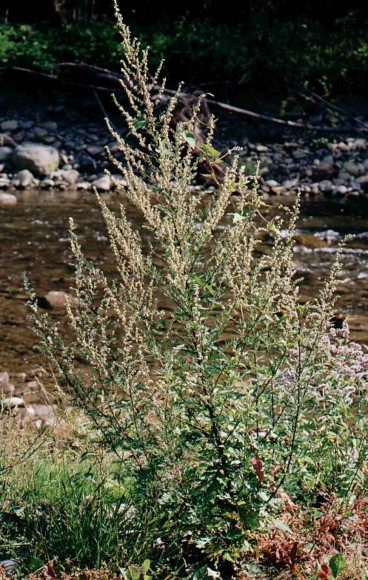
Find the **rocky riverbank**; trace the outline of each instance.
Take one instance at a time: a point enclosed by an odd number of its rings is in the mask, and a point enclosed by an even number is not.
[[[97,123],[79,116],[75,112],[68,117],[68,109],[59,105],[45,107],[42,111],[37,108],[12,117],[8,115],[0,115],[0,205],[11,205],[17,202],[16,191],[32,188],[63,190],[69,189],[108,192],[115,188],[112,181],[104,169],[115,172],[106,152],[106,146],[119,156],[117,144],[111,137],[100,114]],[[253,174],[259,163],[261,178],[261,192],[265,195],[292,195],[299,189],[304,196],[368,197],[368,139],[350,135],[342,139],[305,136],[290,140],[290,133],[285,132],[275,143],[251,142],[244,136],[237,144],[244,148],[240,154],[249,174]],[[116,176],[117,180],[124,184],[121,176]],[[221,141],[221,123],[218,140]],[[225,149],[228,143],[219,143]]]
[[[35,371],[30,375],[25,373],[9,373],[4,371],[0,373],[0,416],[9,415],[16,417],[22,426],[27,425],[31,425],[39,429],[46,426],[53,427],[56,425],[56,416],[55,412],[57,400],[55,396],[48,394],[45,390],[42,381],[42,376],[39,372]]]
[[[21,422],[30,422],[37,427],[53,423],[55,397],[46,398],[38,379],[28,372],[39,362],[33,352],[34,337],[25,328],[25,297],[21,292],[23,271],[27,269],[39,292],[40,306],[49,310],[56,320],[62,320],[70,273],[67,266],[70,260],[64,226],[69,214],[91,234],[88,243],[89,252],[101,260],[104,254],[103,243],[105,233],[93,209],[93,189],[108,193],[115,188],[105,169],[115,173],[104,147],[116,150],[116,145],[104,124],[101,111],[93,108],[82,114],[81,106],[56,103],[48,104],[44,101],[0,108],[0,203],[3,220],[0,235],[4,256],[0,264],[3,268],[3,282],[0,286],[1,325],[4,354],[0,371],[0,410],[17,416]],[[364,201],[368,201],[368,141],[356,135],[347,136],[342,139],[313,137],[284,131],[270,139],[258,139],[242,125],[235,126],[238,117],[234,116],[226,121],[220,119],[216,146],[222,150],[234,145],[243,146],[242,159],[250,175],[260,166],[260,189],[265,197],[274,197],[277,203],[301,190],[305,203],[314,203],[312,197],[334,205],[341,203],[354,204],[354,223],[360,238],[350,250],[351,265],[346,275],[352,278],[352,272],[356,273],[354,296],[361,316],[366,298],[362,284],[367,268],[358,259],[365,259],[365,220],[356,224],[358,212],[365,214]],[[310,233],[307,227],[308,241],[303,229],[296,249],[303,273],[315,287],[319,278],[319,261],[326,262],[337,230],[347,234],[338,219],[333,222],[322,219],[315,225],[316,233]],[[345,310],[352,311],[351,299],[352,287],[346,285]],[[328,237],[323,243],[317,237],[319,232]],[[328,247],[314,248],[316,240]],[[311,267],[312,257],[316,261],[315,272]],[[26,371],[8,375],[6,371]],[[114,118],[117,129],[122,129]]]

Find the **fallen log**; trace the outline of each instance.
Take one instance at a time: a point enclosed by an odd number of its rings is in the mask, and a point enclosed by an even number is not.
[[[112,93],[125,91],[119,86],[123,76],[113,71],[84,63],[75,63],[65,62],[58,65],[65,70],[82,71],[87,74],[98,82],[105,81],[116,83],[116,87],[107,87],[103,84],[97,84],[90,82],[84,83],[73,80],[62,78],[60,76],[36,71],[22,67],[14,66],[8,70],[20,73],[34,75],[59,84],[70,87],[82,88],[98,92],[107,92]],[[246,116],[259,122],[264,122],[294,129],[313,131],[318,133],[347,134],[356,133],[366,135],[368,134],[368,127],[363,121],[359,121],[360,127],[346,126],[333,127],[322,125],[315,125],[308,123],[287,120],[238,107],[210,98],[206,97],[206,102],[223,110],[233,113]],[[165,89],[164,94],[171,95],[177,94],[175,90]],[[183,97],[188,94],[184,92],[179,94]]]

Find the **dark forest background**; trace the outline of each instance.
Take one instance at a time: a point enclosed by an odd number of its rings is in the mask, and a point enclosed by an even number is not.
[[[220,92],[238,92],[251,87],[268,93],[294,91],[297,86],[305,85],[321,94],[367,94],[368,46],[368,3],[357,0],[342,3],[331,0],[312,0],[302,3],[291,0],[246,0],[242,2],[210,0],[199,2],[176,2],[168,0],[140,0],[120,0],[119,5],[125,19],[142,42],[151,46],[153,60],[157,62],[165,56],[167,73],[171,82],[183,79],[190,85]],[[20,65],[53,71],[60,62],[67,60],[80,61],[117,69],[121,49],[115,29],[112,3],[108,0],[40,0],[26,3],[22,0],[0,0],[0,63],[4,66]]]

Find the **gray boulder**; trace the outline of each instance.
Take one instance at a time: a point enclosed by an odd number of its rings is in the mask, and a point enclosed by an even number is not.
[[[18,121],[16,120],[8,120],[1,123],[1,130],[5,132],[6,131],[14,131],[18,129]]]
[[[0,148],[0,163],[5,162],[10,158],[13,152],[12,148],[5,146],[1,147]]]
[[[58,169],[60,159],[59,154],[57,149],[53,147],[34,143],[24,143],[24,144],[17,146],[12,157],[12,162],[15,168],[20,170],[27,169],[35,174],[48,176]]]

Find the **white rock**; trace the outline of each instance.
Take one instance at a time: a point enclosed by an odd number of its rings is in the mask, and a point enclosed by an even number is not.
[[[8,398],[4,398],[1,402],[1,406],[4,408],[11,408],[24,407],[24,402],[23,398],[19,397],[6,397]]]
[[[77,181],[80,175],[78,171],[74,169],[68,169],[66,170],[61,170],[60,174],[63,180],[67,182],[69,184],[74,185]]]
[[[91,184],[88,182],[82,181],[84,182],[78,182],[77,185],[77,190],[81,190],[86,191],[90,189],[91,189]]]
[[[19,171],[16,176],[19,181],[19,183],[20,187],[25,188],[29,186],[34,181],[34,177],[32,173],[27,169],[22,169],[24,170]]]
[[[0,206],[12,206],[16,204],[17,203],[17,199],[15,195],[2,192],[0,192]]]
[[[59,162],[59,154],[57,149],[50,146],[32,143],[24,143],[24,144],[17,146],[12,157],[12,162],[16,169],[27,169],[36,174],[49,176],[58,168]]]
[[[344,195],[348,192],[348,188],[346,186],[342,185],[338,185],[338,186],[334,188],[333,193],[336,195]]]
[[[270,179],[272,180],[267,180],[265,183],[268,187],[272,188],[277,187],[281,184],[275,180]]]
[[[98,191],[106,192],[110,191],[112,184],[111,179],[109,175],[105,175],[93,181],[92,184]]]
[[[66,293],[62,291],[49,291],[44,297],[47,302],[51,308],[59,309],[61,308],[65,308],[66,304]]]

